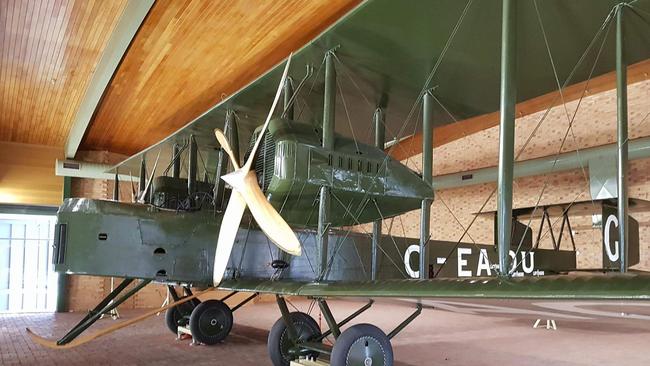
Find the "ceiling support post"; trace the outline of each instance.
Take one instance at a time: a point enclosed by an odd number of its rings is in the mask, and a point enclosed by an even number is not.
[[[422,178],[426,184],[431,185],[433,172],[433,107],[434,103],[431,91],[426,91],[423,98],[423,125],[422,140],[423,144],[422,163]],[[430,217],[432,200],[426,198],[421,201],[420,236],[419,248],[420,252],[419,261],[419,275],[420,279],[424,279],[429,278],[429,263],[428,248],[427,244],[430,237]]]
[[[516,0],[502,0],[502,31],[500,105],[499,159],[497,189],[497,240],[500,275],[504,276],[508,274],[509,263],[509,250],[511,245],[513,181],[514,155],[514,134],[516,95]]]
[[[616,77],[617,99],[617,180],[619,239],[620,267],[620,272],[624,273],[627,272],[628,262],[628,191],[627,187],[628,165],[628,122],[627,99],[627,66],[625,56],[625,52],[623,14],[624,4],[620,4],[617,9],[616,28]]]
[[[382,232],[382,220],[378,219],[373,222],[372,233],[371,260],[371,280],[377,280],[378,264],[378,249],[380,245]],[[375,111],[373,117],[375,132],[375,147],[383,151],[385,143],[385,116],[383,111],[379,106]]]
[[[287,77],[285,83],[283,93],[284,110],[283,114],[287,119],[292,120],[294,119],[294,104],[296,104],[291,101],[294,95],[293,82],[291,77]]]
[[[334,148],[335,111],[336,99],[336,73],[333,54],[330,50],[325,56],[325,75],[323,117],[322,136],[322,147],[327,151],[332,151]],[[328,240],[329,222],[330,200],[330,191],[328,187],[322,186],[320,190],[317,241],[317,246],[319,255],[318,276],[319,281],[324,278],[328,262]]]

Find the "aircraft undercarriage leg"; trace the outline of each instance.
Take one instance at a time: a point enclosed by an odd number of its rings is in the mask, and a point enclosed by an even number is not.
[[[165,322],[169,330],[174,334],[178,334],[178,326],[187,326],[192,312],[201,302],[198,298],[196,298],[169,309],[165,312]],[[188,287],[183,287],[186,296],[180,297],[172,285],[168,285],[169,292],[174,302],[178,301],[185,297],[194,295]]]
[[[393,366],[393,354],[390,340],[400,332],[421,314],[422,307],[419,303],[416,310],[387,334],[377,327],[371,324],[356,324],[341,332],[340,328],[370,308],[373,303],[373,299],[340,322],[337,323],[325,299],[316,299],[329,328],[326,332],[321,333],[317,324],[310,315],[299,312],[289,312],[285,300],[280,295],[276,297],[282,316],[274,325],[269,335],[268,344],[269,354],[274,366],[284,366],[289,365],[290,361],[302,356],[316,358],[321,354],[329,354],[331,366],[358,366],[372,365]],[[333,335],[335,340],[334,347],[321,343],[328,335]]]
[[[274,366],[289,366],[291,361],[296,359],[301,356],[305,356],[314,359],[318,357],[320,353],[330,353],[329,348],[315,339],[320,339],[321,333],[320,328],[317,322],[308,314],[301,312],[289,312],[285,299],[277,294],[276,299],[282,316],[276,322],[271,329],[268,337],[267,346],[270,358]]]
[[[147,285],[152,280],[142,280],[133,288],[120,297],[119,294],[135,280],[128,278],[125,279],[92,310],[64,336],[55,343],[58,345],[64,345],[72,341],[98,320],[102,315],[107,314]]]

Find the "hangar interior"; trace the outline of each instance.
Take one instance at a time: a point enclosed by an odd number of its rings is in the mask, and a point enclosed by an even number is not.
[[[650,1],[489,0],[484,2],[441,0],[419,1],[397,5],[386,0],[246,1],[159,0],[61,1],[8,0],[0,2],[0,323],[0,364],[174,364],[181,362],[242,365],[273,364],[267,356],[268,331],[280,317],[275,291],[252,297],[235,284],[199,295],[201,302],[228,297],[228,305],[237,309],[229,338],[213,347],[188,348],[189,339],[169,334],[162,314],[73,349],[53,350],[37,345],[24,330],[30,327],[46,338],[59,338],[123,282],[122,267],[112,275],[78,271],[57,272],[57,211],[65,199],[80,198],[151,205],[147,192],[158,166],[173,166],[179,140],[190,145],[178,160],[186,183],[197,170],[207,183],[218,167],[211,155],[221,151],[211,130],[221,128],[232,110],[239,125],[238,154],[245,152],[265,118],[287,58],[292,62],[290,77],[298,97],[283,99],[295,104],[296,114],[324,133],[329,63],[337,70],[333,86],[336,133],[357,144],[365,144],[405,166],[432,188],[429,216],[420,207],[383,218],[378,226],[371,220],[341,226],[345,236],[378,237],[397,252],[397,263],[387,253],[382,266],[391,266],[407,278],[500,278],[499,262],[507,257],[515,262],[512,273],[527,277],[569,272],[627,272],[640,275],[650,270],[650,57]],[[605,302],[583,307],[580,292],[569,305],[554,305],[542,298],[532,306],[514,298],[502,303],[491,298],[477,305],[451,299],[382,299],[352,322],[392,329],[411,314],[417,301],[418,313],[391,343],[396,365],[465,364],[596,365],[619,359],[630,365],[647,365],[650,356],[643,342],[650,333],[647,283],[629,303],[607,295],[614,287],[595,288]],[[506,24],[515,24],[521,35],[509,45],[519,47],[519,69],[513,74],[525,83],[510,100],[513,158],[510,162],[511,227],[501,227],[504,138],[504,58]],[[100,330],[175,302],[163,276],[146,283],[127,283],[124,291],[137,290],[98,322]],[[331,312],[318,296],[286,292],[288,307],[311,314],[321,331],[329,329]],[[349,315],[375,296],[360,295],[343,299],[325,293],[337,318]],[[544,261],[556,262],[553,251],[571,252],[573,264],[559,270]],[[378,109],[387,115],[381,145],[373,146]],[[628,247],[619,246],[620,203],[624,201]],[[286,257],[269,242],[270,259],[260,259],[269,270]],[[511,252],[498,250],[502,231],[511,232]],[[421,270],[423,241],[429,245],[428,276]],[[555,330],[532,328],[534,320],[554,320]],[[621,92],[625,90],[625,136],[621,134]],[[505,9],[513,3],[520,18],[508,23]],[[79,260],[100,264],[102,254],[82,255]],[[192,141],[203,144],[191,167]],[[413,50],[429,41],[432,49],[419,54]],[[621,135],[625,140],[625,164],[621,164]],[[382,282],[381,275],[363,284],[363,288]],[[573,64],[583,79],[571,82]],[[627,41],[622,56],[616,52],[622,38]],[[425,79],[439,67],[444,76]],[[384,58],[376,54],[382,42],[386,42]],[[619,12],[629,19],[621,31]],[[426,117],[433,117],[427,136]],[[333,336],[321,340],[332,347]],[[429,100],[430,113],[420,101]],[[317,210],[324,197],[312,203]]]

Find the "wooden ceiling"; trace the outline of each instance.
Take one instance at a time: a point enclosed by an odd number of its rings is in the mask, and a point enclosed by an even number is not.
[[[18,142],[56,146],[62,146],[65,142],[73,119],[96,64],[113,29],[126,4],[126,0],[30,0],[1,0],[0,8],[0,141]]]
[[[154,5],[135,38],[109,86],[82,143],[82,149],[105,150],[126,154],[133,154],[159,141],[197,117],[219,101],[243,87],[279,62],[292,51],[297,50],[358,4],[360,0],[352,0],[212,1],[186,0],[169,1],[159,0]]]

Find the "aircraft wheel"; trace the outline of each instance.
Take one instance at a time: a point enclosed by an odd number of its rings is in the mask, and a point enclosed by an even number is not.
[[[330,363],[333,366],[364,366],[368,365],[377,366],[393,366],[393,350],[389,339],[383,331],[374,325],[368,324],[357,324],[347,329],[339,336],[334,345],[331,356]]]
[[[191,314],[189,324],[190,329],[193,338],[197,341],[207,345],[212,345],[222,341],[227,337],[232,328],[233,322],[232,310],[223,302],[219,300],[208,300],[195,307]]]
[[[290,352],[295,345],[295,342],[289,338],[288,332],[284,320],[280,317],[272,327],[269,334],[267,344],[269,355],[274,366],[289,366],[291,360],[295,359],[300,355]],[[290,317],[297,331],[299,340],[304,341],[318,337],[321,335],[320,327],[316,321],[308,314],[300,312],[291,312]],[[315,358],[319,356],[318,352],[313,351],[301,354]]]
[[[165,322],[168,328],[172,333],[177,334],[178,330],[178,326],[186,326],[188,323],[190,314],[193,310],[200,302],[197,304],[190,300],[190,301],[168,309],[165,314]]]
[[[168,328],[172,333],[177,334],[178,332],[178,326],[181,325],[181,322],[184,318],[180,312],[177,307],[173,307],[166,310],[165,317],[165,323]]]

